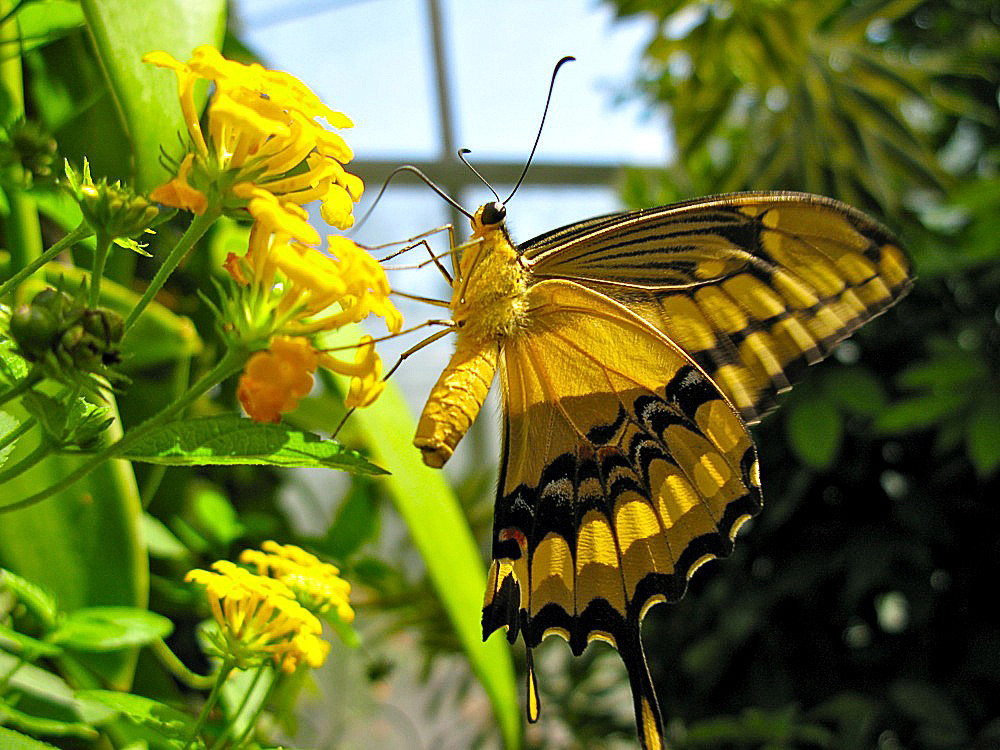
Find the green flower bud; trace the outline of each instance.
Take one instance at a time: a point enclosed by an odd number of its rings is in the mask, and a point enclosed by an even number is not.
[[[28,189],[35,187],[54,185],[57,177],[56,169],[59,159],[55,139],[36,122],[20,119],[7,129],[5,140],[0,140],[0,166],[6,167],[16,163],[21,165],[21,187]]]
[[[66,327],[77,319],[83,310],[69,294],[53,288],[47,288],[36,295],[30,304],[21,305],[12,313],[9,328],[11,337],[17,344],[25,358],[31,361],[36,361],[53,349]]]
[[[138,195],[118,181],[110,185],[105,177],[95,183],[90,174],[89,162],[85,159],[82,176],[77,174],[67,162],[66,167],[67,180],[73,195],[80,206],[84,218],[98,236],[109,238],[118,244],[145,255],[141,245],[130,239],[147,231],[159,215],[159,209],[144,196]]]

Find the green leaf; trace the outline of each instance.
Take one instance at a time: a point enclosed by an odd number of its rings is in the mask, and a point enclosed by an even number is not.
[[[901,432],[932,427],[953,417],[955,413],[965,405],[967,398],[965,393],[947,393],[922,395],[899,401],[888,406],[875,420],[875,427],[884,432]]]
[[[787,434],[792,449],[803,463],[817,469],[826,469],[832,464],[838,452],[841,442],[843,429],[842,418],[833,400],[825,396],[817,396],[803,399],[787,405],[786,418]]]
[[[93,446],[103,432],[113,423],[114,419],[109,408],[91,403],[81,398],[75,398],[68,402],[59,400],[37,391],[29,391],[23,398],[23,406],[41,425],[49,440],[59,447],[78,446],[85,449]]]
[[[62,736],[72,736],[87,739],[96,739],[99,733],[93,728],[81,722],[71,721],[66,721],[34,715],[19,710],[8,704],[0,702],[0,719],[6,725],[14,725],[24,730],[43,735]],[[7,744],[0,744],[0,747],[6,748]]]
[[[77,698],[96,701],[123,714],[133,721],[149,728],[167,739],[186,739],[190,732],[189,727],[192,723],[192,718],[180,711],[158,701],[138,695],[106,690],[82,690],[77,692]]]
[[[0,647],[12,652],[22,654],[27,661],[34,661],[39,657],[51,657],[62,653],[62,649],[52,644],[41,641],[16,631],[0,622]]]
[[[379,528],[379,514],[368,482],[359,479],[353,483],[350,491],[339,508],[330,528],[321,544],[323,551],[337,559],[344,560],[355,554],[362,545],[376,536]]]
[[[244,534],[245,530],[234,507],[227,496],[220,491],[213,485],[200,484],[197,489],[192,505],[194,520],[199,531],[204,534],[221,547],[227,547]]]
[[[22,53],[48,43],[84,25],[84,18],[78,2],[70,0],[45,0],[45,2],[19,2],[16,16],[18,27],[23,40],[21,49]]]
[[[283,424],[257,423],[234,414],[182,420],[165,425],[136,443],[124,457],[133,460],[166,465],[271,465],[287,467],[321,467],[338,469],[360,474],[385,474],[384,470],[368,461],[358,453],[330,440],[325,440],[314,434],[295,430]]]
[[[65,612],[88,606],[111,605],[146,607],[148,592],[148,558],[139,535],[141,506],[131,467],[126,461],[107,461],[71,487],[37,504],[0,515],[0,564],[52,592]],[[36,493],[77,468],[87,458],[51,454],[29,470],[11,478],[3,487],[4,502],[12,502]],[[117,653],[80,657],[107,684],[124,687],[130,685],[137,653]],[[19,440],[10,460],[15,461],[35,448],[36,441],[30,434]],[[22,411],[19,404],[7,406]],[[117,424],[109,431],[117,434]]]
[[[49,744],[24,735],[16,731],[0,726],[0,746],[7,750],[59,750],[54,746]]]
[[[376,459],[391,470],[391,474],[381,479],[406,523],[428,569],[429,575],[474,671],[491,701],[506,747],[513,750],[521,746],[520,712],[509,645],[499,636],[483,643],[481,635],[481,610],[486,577],[480,552],[458,501],[441,472],[426,467],[411,441],[416,428],[401,393],[390,380],[381,396],[372,406],[357,410],[351,417],[355,427],[362,432]],[[356,330],[344,329],[338,335],[344,344],[357,335]]]
[[[142,531],[150,556],[161,559],[183,560],[190,554],[187,548],[159,519],[145,512],[142,518]]]
[[[176,150],[179,135],[186,132],[178,101],[175,73],[140,62],[144,54],[156,50],[164,50],[182,61],[188,59],[193,49],[202,44],[220,45],[223,37],[226,5],[224,0],[163,0],[143,5],[140,13],[132,0],[82,0],[82,6],[96,51],[116,101],[123,124],[132,141],[135,158],[136,187],[145,192],[169,177],[160,162],[160,147]]]
[[[58,604],[52,593],[44,588],[8,570],[0,568],[0,591],[7,590],[40,621],[43,627],[50,628],[55,625],[58,614]]]
[[[966,426],[966,444],[969,457],[979,476],[984,479],[989,478],[1000,468],[1000,403],[994,398],[975,404]]]
[[[0,439],[4,439],[18,428],[20,422],[11,415],[4,411],[0,411]],[[0,466],[3,466],[13,448],[13,442],[0,448]]]
[[[0,374],[7,384],[13,384],[25,378],[30,371],[30,367],[25,359],[15,351],[16,346],[12,340],[4,338],[0,342]],[[9,310],[0,305],[0,313],[9,314]]]
[[[143,646],[168,636],[173,630],[172,622],[167,618],[147,610],[128,607],[89,607],[76,610],[68,615],[48,637],[51,642],[73,650],[91,652],[105,652]]]
[[[823,381],[825,394],[840,407],[849,412],[866,416],[876,415],[884,408],[887,399],[885,387],[872,372],[862,367],[845,367],[832,369],[827,373]]]
[[[67,712],[88,724],[96,724],[111,718],[112,714],[104,705],[76,697],[72,688],[58,675],[31,664],[27,664],[11,655],[0,650],[0,674],[8,676],[7,685],[31,698],[33,702],[40,702],[51,706],[63,715]]]

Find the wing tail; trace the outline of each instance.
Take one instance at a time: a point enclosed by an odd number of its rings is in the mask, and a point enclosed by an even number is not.
[[[627,636],[623,641],[618,643],[618,649],[627,671],[633,698],[639,742],[642,750],[664,750],[667,746],[664,738],[661,714],[639,634],[638,623],[636,626],[627,628]]]

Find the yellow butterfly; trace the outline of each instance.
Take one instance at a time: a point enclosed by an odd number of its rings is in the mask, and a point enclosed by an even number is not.
[[[640,639],[640,622],[652,604],[680,599],[693,572],[707,560],[728,555],[739,527],[762,507],[758,460],[747,426],[758,421],[797,371],[826,357],[840,340],[896,302],[912,285],[909,262],[891,233],[862,213],[832,199],[789,191],[723,195],[588,220],[557,229],[515,247],[505,227],[505,205],[486,203],[472,217],[472,238],[458,250],[450,305],[457,349],[427,400],[414,441],[429,466],[442,467],[474,419],[498,369],[503,389],[503,445],[492,541],[493,555],[483,613],[484,639],[501,627],[513,643],[520,632],[528,652],[528,718],[536,721],[540,706],[530,651],[550,634],[563,636],[578,656],[592,639],[608,641],[619,650],[630,680],[642,748],[663,748],[661,720]]]

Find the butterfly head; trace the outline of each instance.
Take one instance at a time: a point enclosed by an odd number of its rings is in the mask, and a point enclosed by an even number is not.
[[[506,208],[504,204],[498,201],[493,201],[483,205],[476,211],[471,220],[472,229],[474,236],[480,237],[489,232],[494,230],[501,229],[506,217]]]

